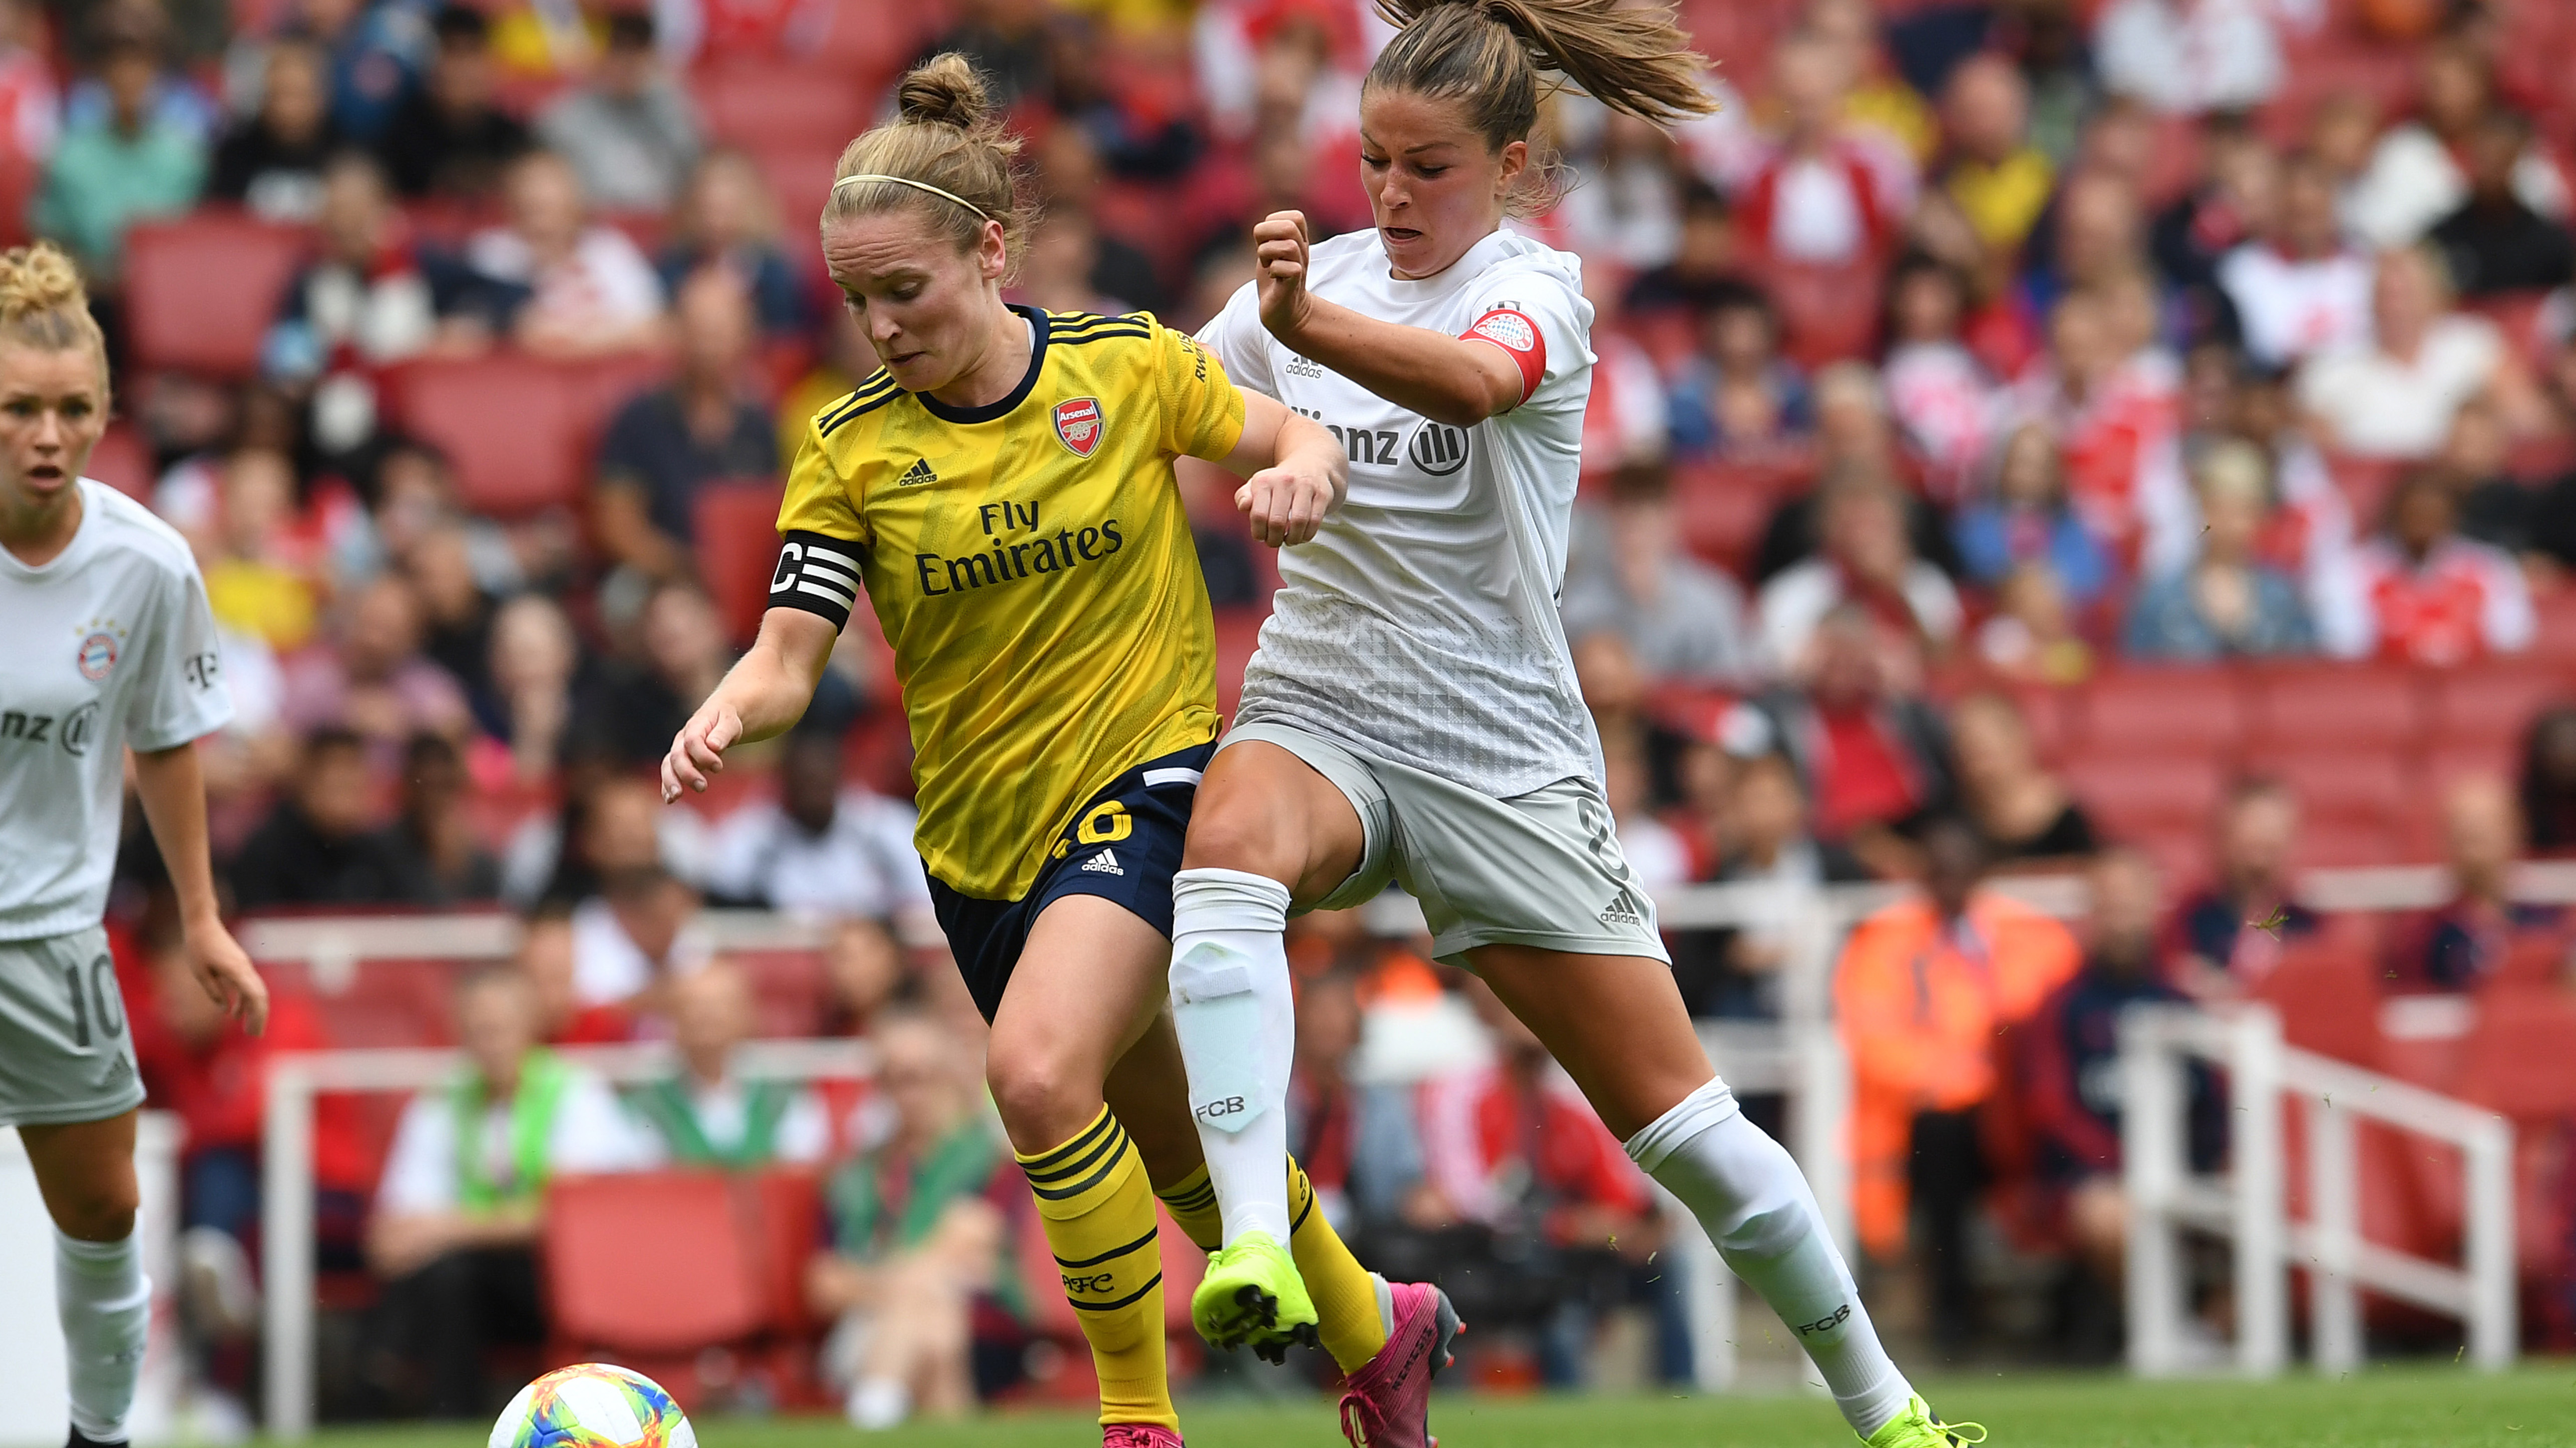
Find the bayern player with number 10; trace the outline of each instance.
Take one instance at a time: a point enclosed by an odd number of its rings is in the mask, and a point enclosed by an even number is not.
[[[268,996],[250,961],[220,921],[209,861],[205,801],[194,742],[231,720],[206,592],[187,543],[139,504],[81,474],[110,417],[106,349],[72,261],[48,244],[0,255],[0,831],[0,1125],[18,1128],[53,1225],[58,1309],[69,1364],[70,1448],[125,1442],[149,1319],[149,1290],[137,1238],[136,1113],[145,1098],[102,921],[118,844],[129,747],[136,789],[178,899],[189,957],[199,984],[253,1034],[264,1026]]]

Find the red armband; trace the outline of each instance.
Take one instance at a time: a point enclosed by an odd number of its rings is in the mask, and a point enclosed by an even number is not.
[[[1546,357],[1543,333],[1535,322],[1522,312],[1507,308],[1499,308],[1486,312],[1460,337],[1491,343],[1507,353],[1521,372],[1524,383],[1520,401],[1526,402],[1538,389],[1546,369]]]

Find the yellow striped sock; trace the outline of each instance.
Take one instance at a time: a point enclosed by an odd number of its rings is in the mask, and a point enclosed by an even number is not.
[[[1102,1423],[1150,1423],[1178,1432],[1178,1415],[1171,1401],[1165,1356],[1163,1290],[1152,1195],[1141,1159],[1122,1128],[1105,1108],[1081,1133],[1058,1147],[1018,1160],[1029,1182],[1065,1290],[1092,1351],[1099,1380]]]
[[[1355,1372],[1373,1359],[1384,1347],[1390,1330],[1382,1315],[1375,1279],[1356,1260],[1321,1210],[1306,1174],[1292,1157],[1288,1163],[1292,1257],[1318,1314],[1318,1331],[1323,1345],[1345,1373]]]
[[[1388,1332],[1373,1278],[1355,1259],[1316,1204],[1315,1194],[1303,1171],[1291,1157],[1288,1164],[1292,1233],[1288,1247],[1319,1315],[1318,1331],[1324,1345],[1345,1372],[1355,1371],[1382,1351]],[[1221,1243],[1222,1227],[1216,1197],[1204,1165],[1158,1194],[1177,1224],[1204,1250],[1213,1251]]]

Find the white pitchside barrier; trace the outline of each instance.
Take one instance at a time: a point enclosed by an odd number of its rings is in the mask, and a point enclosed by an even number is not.
[[[2290,1354],[2289,1269],[2308,1272],[2313,1355],[2320,1371],[2352,1370],[2364,1359],[2361,1292],[2377,1292],[2464,1322],[2467,1358],[2488,1371],[2510,1367],[2518,1352],[2511,1126],[2505,1119],[2462,1102],[2284,1044],[2276,1014],[2254,1006],[2221,1017],[2182,1007],[2135,1007],[2122,1021],[2123,1155],[2130,1215],[2127,1259],[2129,1352],[2132,1370],[2147,1376],[2175,1376],[2209,1364],[2193,1349],[2181,1235],[2187,1228],[2228,1238],[2232,1248],[2235,1314],[2234,1366],[2248,1377],[2279,1374]],[[2421,1258],[2363,1239],[2357,1126],[2364,1118],[2455,1146],[2463,1153],[2466,1208],[2464,1262],[2457,1265]],[[2187,1065],[2196,1058],[2224,1069],[2230,1110],[2230,1169],[2224,1177],[2195,1177],[2186,1158]],[[2307,1172],[2307,1220],[2289,1216],[2283,1105],[2298,1102]]]
[[[2318,1264],[2313,1302],[2321,1364],[2344,1366],[2360,1360],[2357,1292],[2377,1290],[2469,1321],[2472,1357],[2486,1367],[2511,1361],[2514,1345],[2509,1129],[2485,1112],[2312,1055],[2230,1034],[2256,1028],[2195,1018],[2187,1025],[2145,1027],[2162,1069],[2128,1061],[2129,1070],[2164,1081],[2170,1104],[2174,1053],[2218,1055],[2237,1070],[2237,1101],[2254,1099],[2243,1082],[2271,1080],[2270,1093],[2312,1097],[2310,1159],[2320,1220],[2294,1225],[2281,1217],[2279,1113],[2236,1113],[2236,1151],[2249,1152],[2250,1194],[2183,1176],[2178,1135],[2151,1143],[2174,1174],[2149,1185],[2155,1213],[2139,1212],[2131,1259],[2133,1367],[2167,1373],[2183,1366],[2182,1268],[2170,1234],[2184,1224],[2219,1231],[2253,1247],[2239,1253],[2239,1363],[2250,1371],[2277,1372],[2287,1360],[2286,1263]],[[1850,1162],[1841,1136],[1853,1086],[1830,1006],[1833,965],[1848,929],[1904,891],[1884,884],[1808,888],[1742,883],[1684,887],[1655,896],[1661,923],[1670,931],[1759,926],[1788,932],[1779,1022],[1702,1022],[1701,1036],[1720,1072],[1740,1094],[1783,1094],[1790,1147],[1847,1255],[1853,1253]],[[268,1104],[266,1174],[268,1432],[279,1440],[308,1437],[314,1418],[310,1101],[317,1090],[410,1091],[445,1080],[456,1057],[436,1051],[337,1051],[279,1058]],[[2360,1240],[2352,1115],[2324,1106],[2329,1096],[2341,1107],[2471,1147],[2471,1249],[2466,1270],[2412,1259]],[[346,990],[368,958],[488,960],[506,957],[517,943],[516,919],[493,913],[250,921],[242,940],[256,960],[304,962],[319,990]],[[1696,1225],[1668,1195],[1664,1200],[1693,1336],[1697,1386],[1722,1390],[1736,1381],[1734,1285]],[[2314,871],[2301,880],[2300,900],[2321,911],[2421,909],[2444,903],[2450,886],[2440,866]],[[706,911],[692,927],[712,950],[818,947],[823,933],[813,922],[753,911]],[[855,1070],[849,1042],[768,1042],[750,1048],[749,1072],[799,1080]],[[2082,879],[2046,876],[1996,879],[1992,887],[2057,918],[2075,918],[2086,906]],[[2511,890],[2522,901],[2576,904],[2576,864],[2520,865]],[[669,1061],[650,1047],[571,1053],[621,1081],[647,1078]],[[1403,937],[1423,928],[1415,902],[1391,892],[1368,908],[1371,929]],[[2159,1129],[2131,1110],[2128,1131]]]
[[[412,1092],[452,1082],[464,1059],[453,1050],[338,1050],[282,1055],[272,1063],[265,1105],[263,1173],[264,1301],[267,1431],[278,1440],[309,1438],[316,1411],[313,1177],[313,1099],[318,1092]],[[863,1040],[838,1039],[749,1042],[735,1057],[734,1068],[742,1079],[795,1081],[866,1076],[873,1070],[873,1053]],[[562,1057],[619,1085],[643,1083],[666,1075],[676,1068],[676,1056],[668,1045],[565,1048]]]

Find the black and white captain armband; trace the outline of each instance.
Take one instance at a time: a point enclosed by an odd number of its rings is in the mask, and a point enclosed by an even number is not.
[[[772,579],[767,606],[798,609],[824,617],[838,629],[846,626],[862,586],[860,545],[812,532],[797,531],[786,535]]]

